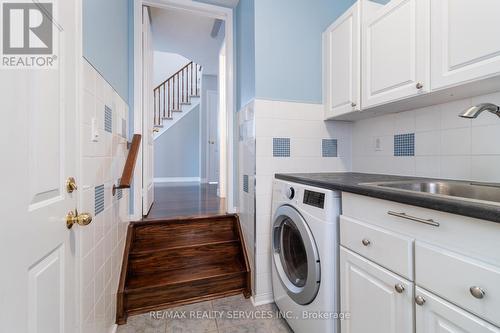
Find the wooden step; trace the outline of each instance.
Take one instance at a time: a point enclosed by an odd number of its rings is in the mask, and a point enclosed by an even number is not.
[[[164,271],[170,271],[203,265],[218,265],[230,261],[234,258],[239,258],[241,250],[239,241],[228,242],[205,245],[194,245],[187,247],[182,247],[165,250],[150,251],[139,253],[131,253],[129,257],[129,269],[134,275],[139,274],[143,274],[156,273]]]
[[[227,215],[190,218],[179,218],[164,220],[147,220],[139,222],[133,222],[129,225],[117,299],[117,324],[125,324],[129,315],[140,313],[242,293],[246,297],[250,297],[250,268],[238,216],[233,214]]]
[[[143,250],[163,248],[164,249],[180,247],[196,244],[203,244],[239,240],[238,232],[231,217],[223,216],[215,216],[208,219],[204,218],[192,219],[175,219],[155,221],[145,224],[135,224],[134,243],[131,252],[139,252]]]

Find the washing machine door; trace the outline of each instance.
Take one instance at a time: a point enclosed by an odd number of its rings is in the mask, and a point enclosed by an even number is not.
[[[275,213],[272,232],[273,261],[281,282],[290,297],[297,303],[303,305],[311,303],[315,298],[319,290],[321,278],[319,253],[312,233],[306,222],[300,213],[294,207],[287,205],[282,205]]]

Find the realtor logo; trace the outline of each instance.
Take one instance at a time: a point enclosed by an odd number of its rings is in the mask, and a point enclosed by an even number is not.
[[[2,0],[2,52],[1,68],[54,68],[56,57],[54,53],[54,29],[53,12],[54,14],[53,2],[48,1],[40,2],[36,0],[29,1],[23,0],[12,1],[10,0]]]

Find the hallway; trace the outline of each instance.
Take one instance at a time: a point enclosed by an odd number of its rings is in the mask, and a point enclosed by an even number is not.
[[[196,183],[170,183],[166,184],[155,184],[155,201],[148,215],[145,219],[168,218],[186,216],[193,216],[216,215],[226,213],[225,204],[225,199],[217,197],[217,185],[213,185]]]

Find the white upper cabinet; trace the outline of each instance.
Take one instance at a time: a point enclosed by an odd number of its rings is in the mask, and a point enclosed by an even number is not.
[[[465,82],[500,74],[500,26],[499,22],[500,6],[500,0],[441,0],[432,2],[431,7],[432,32],[431,37],[431,75],[432,89],[438,89],[456,85]]]
[[[364,23],[363,27],[362,72],[362,102],[363,108],[367,108],[422,94],[430,90],[429,76],[430,72],[429,32],[430,26],[430,9],[429,0],[393,0],[381,9]]]
[[[326,119],[352,112],[361,110],[361,26],[362,18],[379,9],[383,5],[370,1],[364,0],[360,0],[332,24],[327,29],[323,34],[323,43],[324,79],[323,90]]]
[[[325,75],[324,79],[325,113],[326,118],[343,114],[354,111],[359,111],[360,103],[360,4],[356,3],[343,15],[326,30],[323,35]]]

